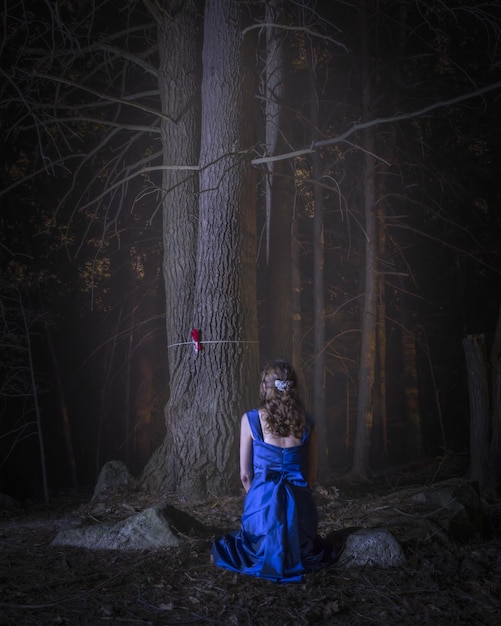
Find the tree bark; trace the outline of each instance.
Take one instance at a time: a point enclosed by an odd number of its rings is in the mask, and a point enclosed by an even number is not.
[[[239,485],[238,450],[240,417],[256,396],[259,369],[257,325],[255,176],[250,161],[253,138],[253,103],[254,87],[252,63],[254,59],[253,40],[249,34],[243,39],[245,5],[219,0],[206,2],[204,31],[202,94],[202,124],[199,232],[197,254],[197,282],[195,291],[194,318],[210,341],[200,359],[196,359],[194,384],[197,389],[196,406],[186,427],[190,432],[190,465],[188,473],[185,466],[180,482],[184,490],[198,492],[203,489],[216,494],[227,493]],[[176,434],[184,443],[187,433],[184,429]]]
[[[153,380],[153,362],[154,345],[152,337],[144,340],[144,345],[140,346],[137,358],[137,369],[138,381],[135,399],[134,424],[134,453],[133,457],[135,466],[143,468],[152,453],[151,446],[152,420],[153,400],[154,389]]]
[[[18,298],[25,336],[25,345],[29,368],[30,379],[33,396],[34,408],[38,438],[40,456],[41,478],[45,504],[49,506],[49,493],[47,475],[47,469],[45,451],[45,446],[42,425],[41,413],[39,401],[39,392],[37,383],[33,358],[33,351],[32,340],[27,313],[20,290],[18,290]]]
[[[477,481],[480,487],[485,487],[489,460],[489,417],[490,413],[488,381],[488,368],[484,335],[475,335],[466,337],[463,341],[467,369],[470,411],[470,466],[469,473],[471,480]]]
[[[404,381],[404,389],[407,417],[407,456],[411,459],[417,459],[421,458],[422,452],[422,435],[421,418],[419,402],[419,392],[417,370],[416,343],[414,333],[404,325],[402,332],[403,369]]]
[[[175,491],[177,484],[176,476],[180,473],[181,451],[176,449],[174,434],[182,425],[182,421],[193,404],[194,391],[191,383],[193,368],[193,352],[186,343],[190,341],[190,333],[193,322],[193,306],[196,271],[196,245],[198,222],[198,175],[196,171],[167,169],[163,173],[163,246],[164,254],[163,269],[166,297],[166,327],[170,396],[165,408],[166,436],[142,472],[144,484],[153,491]],[[200,134],[200,94],[201,66],[200,62],[202,27],[197,8],[197,3],[172,0],[165,3],[165,11],[158,26],[159,64],[159,86],[163,112],[166,116],[162,121],[163,163],[167,166],[197,166],[199,158]]]
[[[254,178],[249,159],[253,140],[253,84],[248,62],[253,60],[250,36],[242,37],[244,5],[221,0],[209,0],[205,5],[203,50],[202,101],[199,200],[195,282],[193,286],[193,305],[189,315],[177,311],[178,322],[201,329],[203,350],[197,353],[189,346],[179,346],[179,367],[171,373],[171,398],[167,406],[167,436],[159,452],[152,459],[146,479],[161,491],[175,491],[188,500],[234,492],[238,484],[238,438],[240,415],[251,406],[251,399],[257,395],[258,365],[256,276],[256,238]],[[166,264],[175,263],[177,259],[166,256]],[[185,32],[183,38],[195,39],[193,33]],[[173,295],[172,285],[166,284],[169,293]]]
[[[386,358],[387,354],[386,323],[385,275],[381,273],[378,280],[379,305],[377,311],[377,336],[378,392],[378,407],[379,421],[381,433],[381,455],[382,459],[386,460],[388,455],[388,422],[387,399],[387,379]],[[384,237],[380,237],[379,248],[379,259],[383,258],[384,250]],[[378,233],[384,232],[384,224],[379,222]]]
[[[291,336],[293,331],[292,308],[292,279],[293,268],[291,262],[293,246],[293,204],[294,182],[291,166],[288,161],[271,162],[266,165],[266,268],[264,272],[266,280],[266,326],[264,334],[263,351],[265,359],[282,358],[293,361]],[[283,138],[289,136],[288,114],[283,106],[286,101],[286,77],[288,70],[287,42],[290,35],[286,30],[267,25],[266,32],[265,99],[265,141],[267,154],[273,156],[282,152],[287,148]],[[279,0],[266,0],[265,20],[267,24],[283,23],[283,3]]]
[[[362,181],[365,222],[364,298],[361,329],[361,347],[359,369],[359,380],[356,428],[352,469],[352,474],[363,478],[367,477],[370,438],[373,420],[373,397],[376,355],[377,289],[378,276],[377,271],[377,220],[375,206],[375,201],[374,128],[370,126],[364,130],[363,148],[365,152],[365,168]],[[364,0],[360,4],[360,16],[362,47],[361,55],[362,71],[362,100],[364,121],[369,120],[372,95],[370,81],[370,61],[368,45],[367,19]]]
[[[71,479],[71,485],[75,490],[78,486],[77,469],[70,423],[68,413],[68,411],[59,364],[50,331],[47,324],[45,324],[45,333],[52,361],[59,405],[61,413],[66,453]]]
[[[291,250],[291,264],[292,298],[291,302],[292,308],[292,336],[291,340],[292,344],[291,352],[292,356],[292,364],[299,376],[302,371],[302,319],[301,296],[301,280],[300,257],[299,231],[297,214],[293,219],[292,227]]]
[[[499,496],[501,493],[501,307],[498,316],[497,325],[490,355],[491,377],[491,429],[492,435],[491,439],[489,468],[487,480],[487,486],[495,490]]]
[[[319,184],[314,184],[313,191],[313,296],[314,318],[314,348],[313,403],[315,419],[318,437],[318,475],[320,483],[326,480],[328,466],[328,446],[325,385],[325,318],[324,265],[324,205],[322,189]],[[311,47],[308,47],[308,55],[310,78],[310,121],[312,129],[312,142],[319,140],[319,112],[318,95],[316,90],[315,67]],[[317,149],[312,155],[312,180],[319,182],[322,175],[320,153]]]

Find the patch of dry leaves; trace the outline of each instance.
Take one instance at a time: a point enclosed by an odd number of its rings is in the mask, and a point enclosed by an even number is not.
[[[179,547],[143,552],[113,552],[54,547],[49,544],[59,528],[86,523],[115,521],[157,503],[140,494],[95,505],[66,497],[47,510],[33,508],[0,513],[0,624],[32,625],[65,624],[71,625],[128,624],[151,625],[204,624],[279,626],[307,624],[378,625],[498,625],[501,621],[501,503],[495,500],[486,504],[487,525],[483,535],[477,534],[464,543],[456,543],[422,519],[419,512],[401,511],[402,497],[415,487],[390,487],[386,482],[357,488],[348,484],[316,493],[321,521],[321,534],[342,528],[360,526],[384,526],[391,529],[404,546],[408,560],[405,566],[391,569],[331,567],[307,576],[302,584],[279,585],[221,570],[209,564],[210,545],[215,535],[239,526],[243,497],[214,499],[187,506],[176,504],[205,524],[207,534],[185,534]]]

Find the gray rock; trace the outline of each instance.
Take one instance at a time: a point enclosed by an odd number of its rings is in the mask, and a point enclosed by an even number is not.
[[[417,493],[410,498],[412,502],[421,506],[426,510],[426,516],[435,521],[455,540],[468,540],[477,533],[482,532],[484,527],[484,517],[482,504],[479,492],[473,483],[460,480],[450,480],[437,485],[425,491]]]
[[[353,531],[347,536],[345,544],[337,564],[344,566],[356,566],[375,565],[383,567],[387,567],[396,566],[404,564],[406,560],[402,548],[399,543],[391,532],[385,529],[379,528],[372,529],[358,529]]]
[[[136,486],[136,482],[134,478],[130,473],[124,463],[115,459],[106,463],[101,470],[93,493],[92,502],[100,497],[113,493],[131,489]]]
[[[138,550],[162,548],[178,544],[180,540],[171,528],[162,507],[157,507],[148,509],[112,525],[101,524],[77,528],[72,528],[61,530],[52,541],[53,546],[70,546],[91,549],[126,550]]]

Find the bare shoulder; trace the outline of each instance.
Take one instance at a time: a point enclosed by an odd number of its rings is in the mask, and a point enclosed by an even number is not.
[[[241,435],[245,437],[246,436],[252,437],[252,434],[250,425],[247,413],[244,413],[241,418]]]

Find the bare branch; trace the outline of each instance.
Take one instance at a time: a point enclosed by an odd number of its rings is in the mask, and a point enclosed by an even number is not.
[[[160,111],[156,110],[144,105],[133,102],[125,98],[113,96],[96,90],[92,88],[61,77],[47,74],[37,74],[37,77],[46,79],[58,83],[67,85],[91,94],[97,97],[110,102],[117,103],[132,107],[153,115],[167,120],[172,123],[175,123],[175,120]]]
[[[252,160],[252,165],[257,165],[269,163],[273,161],[285,160],[306,154],[310,154],[317,148],[340,143],[345,142],[348,137],[361,130],[378,125],[394,123],[399,121],[417,118],[438,109],[443,108],[478,97],[501,88],[501,80],[483,88],[454,97],[443,101],[437,102],[417,110],[388,117],[378,118],[361,123],[355,124],[339,136],[329,139],[313,142],[310,148],[305,148],[291,152],[269,157],[262,157]]]
[[[249,32],[253,30],[265,28],[272,28],[306,33],[310,36],[328,41],[342,48],[347,52],[349,51],[345,45],[338,41],[327,35],[324,35],[306,26],[294,26],[281,24],[273,22],[262,22],[260,23],[249,26],[242,31],[242,35],[244,36]]]
[[[149,74],[151,74],[156,80],[158,77],[158,72],[155,67],[145,61],[136,55],[110,45],[104,43],[100,43],[89,48],[89,52],[96,50],[101,50],[105,52],[111,52],[118,58],[128,60],[142,69]]]
[[[44,165],[36,170],[32,171],[27,175],[12,183],[6,187],[0,190],[0,197],[7,195],[11,191],[42,174],[47,174],[47,168]],[[82,158],[86,155],[82,153],[74,153],[51,161],[52,168],[60,167],[65,169],[65,163]]]
[[[143,3],[154,19],[157,24],[161,24],[162,20],[162,13],[166,10],[159,6],[157,0],[143,0]]]
[[[419,234],[421,236],[426,239],[439,243],[447,248],[459,253],[464,256],[483,266],[497,274],[501,275],[501,269],[482,259],[474,252],[466,250],[452,243],[446,241],[441,237],[434,236],[430,233],[403,223],[394,223],[391,228],[396,228]]]
[[[55,116],[53,117],[48,117],[46,121],[56,124],[80,123],[85,122],[100,126],[135,132],[157,134],[158,136],[161,132],[160,127],[155,125],[148,126],[144,125],[124,123],[115,122],[111,120],[88,116],[75,116],[63,117]],[[16,128],[23,131],[32,130],[36,128],[35,124],[24,125],[20,124]],[[61,108],[67,109],[70,107],[62,107]]]
[[[155,67],[149,63],[145,61],[143,57],[147,57],[155,51],[156,47],[149,49],[141,55],[130,53],[123,49],[111,45],[104,42],[100,42],[84,48],[79,48],[77,52],[71,55],[74,59],[82,58],[87,54],[93,54],[97,52],[112,54],[114,59],[119,60],[126,60],[137,66],[158,80],[158,73]],[[45,48],[25,48],[24,52],[27,57],[37,61],[44,58],[48,52]],[[51,51],[50,56],[51,60],[59,59],[60,60],[68,57],[68,52],[65,48],[59,51]],[[107,63],[111,62],[108,58]]]

